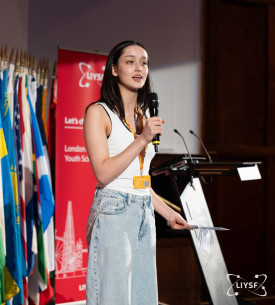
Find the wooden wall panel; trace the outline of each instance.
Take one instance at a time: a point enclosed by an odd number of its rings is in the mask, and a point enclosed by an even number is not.
[[[202,117],[202,128],[203,140],[210,151],[214,161],[261,161],[260,169],[262,180],[242,182],[238,177],[216,177],[211,184],[203,184],[205,195],[214,224],[230,228],[230,232],[218,232],[217,234],[229,273],[239,274],[248,280],[257,274],[264,273],[269,277],[266,286],[268,297],[266,303],[263,298],[257,298],[256,304],[270,304],[275,301],[275,217],[275,24],[275,0],[203,0],[203,36]],[[158,239],[158,248],[159,287],[162,300],[170,304],[197,304],[199,290],[198,271],[191,245],[184,239],[178,237],[171,239]],[[185,274],[195,269],[194,275],[186,285]],[[202,288],[202,300],[207,302],[207,294],[203,283]],[[242,292],[241,297],[253,298],[250,291]],[[157,164],[163,161],[160,155],[155,158]],[[183,273],[183,285],[179,284]],[[174,279],[169,278],[172,272]],[[172,283],[176,279],[176,286]]]
[[[187,238],[164,238],[157,241],[157,261],[158,279],[159,301],[166,304],[177,305],[185,304],[200,305],[201,285],[201,278],[198,266],[191,243],[191,240]]]
[[[212,153],[214,161],[262,161],[260,168],[262,176],[262,181],[240,182],[236,177],[228,178],[222,177],[216,178],[212,184],[204,186],[207,200],[215,225],[228,226],[231,230],[228,235],[218,234],[221,246],[229,272],[240,274],[248,278],[253,276],[257,273],[265,273],[268,277],[267,289],[269,295],[275,295],[275,245],[274,241],[275,231],[274,221],[275,211],[275,59],[275,2],[270,0],[204,0],[204,23],[203,30],[204,34],[203,95],[203,121],[202,132],[204,141]]]
[[[268,107],[267,120],[268,118],[267,125],[267,145],[275,145],[275,127],[274,129],[275,121],[275,5],[269,7],[268,24],[268,62]]]
[[[205,139],[209,145],[229,145],[233,144],[264,145],[265,122],[266,116],[265,108],[266,98],[266,35],[266,29],[267,11],[265,6],[242,3],[234,3],[223,1],[212,0],[206,2],[205,32],[206,36],[205,63],[205,100],[206,104],[204,120],[206,128],[204,128]]]
[[[239,274],[246,278],[251,278],[252,273],[261,273],[265,271],[265,242],[266,230],[265,222],[266,212],[264,207],[266,202],[265,193],[265,184],[264,180],[248,181],[241,181],[238,176],[235,177],[216,177],[211,184],[203,185],[209,208],[213,219],[214,225],[221,226],[231,229],[227,232],[217,232],[217,234],[229,273]],[[217,156],[213,158],[217,161],[242,161],[255,160],[256,157],[249,158],[245,157],[238,157],[234,159],[229,157],[223,156],[219,158]],[[265,176],[264,170],[261,166],[261,175]]]

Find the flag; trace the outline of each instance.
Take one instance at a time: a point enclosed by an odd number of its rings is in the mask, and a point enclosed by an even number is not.
[[[55,193],[55,188],[54,190],[55,182],[55,141],[56,141],[55,137],[56,131],[55,133],[56,127],[56,116],[57,94],[57,80],[55,74],[52,78],[51,94],[50,98],[48,114],[48,123],[47,128],[48,130],[47,134],[48,136],[47,140],[48,144],[48,151],[51,174],[53,193]]]
[[[46,86],[47,80],[45,80],[45,84],[43,88],[42,97],[42,108],[41,115],[44,129],[45,133],[45,139],[47,135],[47,128],[46,111],[46,105],[47,89],[47,84]]]
[[[28,96],[30,112],[31,114],[32,131],[34,144],[35,156],[35,169],[34,174],[36,174],[36,186],[37,191],[35,209],[35,218],[37,229],[37,233],[38,255],[36,258],[36,265],[38,265],[38,273],[34,273],[30,280],[33,284],[33,277],[38,283],[41,291],[46,291],[50,298],[54,295],[50,283],[46,264],[46,260],[44,240],[43,232],[45,232],[49,224],[54,212],[54,200],[49,178],[49,173],[46,158],[44,154],[43,145],[41,136],[36,116],[33,109],[31,100],[29,96]],[[37,298],[36,301],[33,302],[37,302]]]
[[[3,80],[1,89],[2,93],[2,98],[5,97],[4,102],[1,107],[2,115],[2,121],[5,138],[7,146],[8,153],[11,169],[11,173],[13,189],[15,206],[16,216],[16,226],[18,238],[18,251],[19,259],[20,263],[18,273],[18,282],[17,282],[20,292],[20,293],[15,296],[13,302],[14,305],[21,304],[23,303],[23,273],[25,274],[26,267],[22,264],[24,256],[24,254],[21,239],[20,214],[20,210],[18,188],[18,181],[17,164],[16,160],[14,134],[11,122],[11,118],[9,106],[10,104],[8,91],[7,80],[7,76],[8,72],[6,68],[3,73]]]
[[[37,235],[37,252],[34,257],[34,266],[33,271],[29,278],[29,299],[31,304],[39,304],[40,291],[47,289],[46,278],[45,273],[46,275],[46,269],[44,261],[44,250],[43,229],[43,225],[41,221],[41,208],[39,194],[39,183],[37,173],[37,162],[34,150],[33,159],[33,178],[34,192],[33,196],[34,210],[34,221],[36,229]],[[35,145],[33,145],[33,146],[35,150]]]
[[[42,102],[43,104],[43,86],[41,85],[40,84],[37,88],[37,100],[35,104],[36,105],[35,112],[39,128],[41,136],[42,141],[46,146],[45,139],[46,141],[46,136],[43,119],[42,117],[43,107]]]
[[[28,96],[31,119],[32,128],[34,143],[36,160],[38,165],[37,168],[39,176],[39,185],[41,205],[42,222],[43,226],[43,233],[47,228],[54,211],[54,199],[52,191],[50,184],[49,174],[49,170],[47,165],[47,161],[44,152],[42,139],[38,123],[30,98]]]
[[[3,80],[1,80],[1,112],[2,126],[4,134],[7,149],[10,168],[10,172],[13,192],[13,197],[16,216],[16,220],[15,227],[17,238],[17,245],[13,245],[17,248],[18,256],[17,258],[20,262],[22,254],[21,252],[20,225],[20,211],[18,191],[18,185],[16,161],[14,146],[14,138],[12,126],[11,122],[11,118],[9,106],[9,99],[7,81],[8,74],[8,70],[6,68],[3,72]],[[22,289],[23,285],[22,280],[22,270],[21,265],[19,262],[18,268],[15,272],[16,276],[15,280],[18,286],[20,293],[15,296],[15,300],[20,299],[20,304],[23,299]],[[17,304],[17,300],[13,303]]]
[[[15,296],[19,291],[18,285],[20,276],[18,271],[20,270],[20,266],[18,246],[18,238],[16,220],[16,216],[15,205],[12,181],[10,167],[8,152],[2,126],[2,112],[1,110],[0,121],[0,148],[1,164],[2,186],[3,193],[4,211],[5,221],[6,243],[6,264],[3,269],[4,285],[4,291],[5,293],[3,302],[5,302]],[[1,97],[0,106],[2,106],[3,101]],[[1,79],[1,88],[2,90],[3,83]]]
[[[44,246],[46,266],[46,270],[48,285],[47,283],[48,288],[44,290],[44,291],[40,293],[40,304],[44,304],[51,300],[53,293],[52,288],[50,284],[49,273],[55,270],[55,252],[54,229],[54,221],[52,216],[48,226],[44,232]],[[45,121],[46,96],[47,88],[45,84],[44,89],[41,84],[37,89],[36,116],[39,127],[43,148],[43,150],[46,162],[47,170],[48,175],[51,189],[52,191],[51,175],[49,158],[48,151],[45,124],[44,119]]]
[[[5,230],[4,211],[3,199],[2,180],[2,174],[1,163],[2,155],[4,155],[4,148],[2,152],[1,146],[2,148],[2,142],[0,138],[0,304],[4,303],[5,298],[4,289],[4,280],[3,269],[5,265],[5,257],[6,253],[5,248]]]
[[[33,75],[28,75],[28,89],[27,91],[30,97],[31,97],[31,101],[33,106],[34,111],[35,110],[37,98],[37,89],[36,74],[37,73],[33,72]]]
[[[13,105],[14,103],[13,110],[14,108],[13,119],[14,142],[14,146],[16,154],[16,166],[18,169],[17,173],[18,179],[17,179],[19,183],[17,184],[19,185],[23,178],[22,167],[22,153],[21,138],[20,119],[19,102],[18,97],[19,79],[19,75],[17,75],[15,79],[14,90],[14,98]],[[26,242],[27,244],[26,229],[25,203],[23,204],[20,191],[19,192],[20,209],[21,215],[20,214],[21,235],[22,243],[24,260],[22,263],[26,269],[27,264],[26,259],[27,261],[27,249]]]
[[[48,151],[46,134],[45,127],[43,120],[43,112],[45,112],[43,102],[43,96],[45,93],[45,86],[43,90],[42,84],[37,87],[37,93],[36,112],[35,112],[40,132],[43,148],[43,150],[46,162],[47,170],[51,188],[52,189],[51,173],[50,169],[50,165]],[[48,262],[47,266],[48,272],[54,271],[55,267],[55,257],[54,224],[53,217],[52,217],[48,226],[44,233],[45,243],[45,247],[46,251],[45,254],[47,257],[47,262]]]
[[[22,227],[21,232],[24,236],[24,247],[27,246],[27,266],[26,275],[29,276],[33,271],[35,258],[34,258],[37,251],[37,245],[36,230],[34,225],[33,196],[34,189],[33,182],[33,165],[32,160],[33,151],[31,129],[30,114],[28,102],[26,95],[26,76],[24,72],[19,79],[18,92],[19,113],[20,119],[21,149],[22,153],[20,154],[22,159],[21,164],[22,164],[20,174],[20,196]],[[28,302],[28,277],[24,277],[23,281],[24,287],[24,304]]]
[[[5,299],[4,282],[3,267],[4,269],[5,263],[5,254],[3,240],[2,236],[2,232],[0,229],[0,302],[1,304],[4,303]]]
[[[54,72],[52,77],[51,92],[49,106],[48,115],[47,130],[48,130],[47,134],[48,138],[47,139],[48,147],[49,165],[51,172],[51,176],[52,188],[54,194],[56,189],[54,189],[55,185],[55,144],[56,138],[55,140],[56,131],[55,133],[56,125],[56,116],[57,94],[57,84],[56,71],[55,73],[56,67],[56,63],[55,65]],[[50,228],[52,228],[51,239],[49,239],[49,253],[52,253],[49,264],[49,271],[55,270],[55,254],[54,237],[53,220]]]
[[[24,193],[24,187],[22,187],[23,179],[22,156],[21,134],[20,121],[20,114],[19,105],[18,92],[20,95],[19,84],[19,74],[17,74],[15,78],[14,88],[13,103],[13,124],[14,140],[14,144],[16,155],[16,166],[18,170],[17,173],[17,177],[19,188],[20,215],[20,221],[21,243],[21,264],[23,280],[23,288],[21,291],[21,296],[20,300],[16,299],[14,301],[15,304],[27,304],[28,297],[27,286],[28,288],[27,277],[27,242],[26,215],[25,201],[22,199],[25,198]]]
[[[25,82],[26,84],[26,75],[23,73],[19,80],[18,95],[20,118],[21,141],[22,153],[22,179],[20,182],[20,190],[21,192],[20,197],[22,209],[25,209],[26,226],[27,236],[27,275],[31,274],[34,264],[34,254],[36,247],[36,238],[33,233],[33,180],[32,176],[33,172],[32,153],[32,140],[30,120],[30,114],[29,107],[26,95]]]
[[[14,78],[13,80],[14,73],[14,69],[15,67],[13,63],[10,63],[8,71],[7,88],[9,104],[10,113],[11,121],[12,126],[13,126],[14,108],[13,98],[14,90],[13,86]]]
[[[1,108],[2,122],[5,138],[6,143],[8,152],[9,160],[11,168],[11,173],[13,188],[17,218],[18,225],[20,225],[19,220],[20,219],[19,214],[18,190],[17,179],[17,173],[16,160],[14,146],[14,139],[12,126],[9,106],[9,102],[7,88],[7,69],[5,69],[3,73],[3,79],[1,82]]]

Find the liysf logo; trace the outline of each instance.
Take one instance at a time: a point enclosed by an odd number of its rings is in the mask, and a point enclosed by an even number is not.
[[[227,277],[228,280],[231,284],[230,288],[228,289],[227,294],[229,296],[235,296],[239,295],[241,291],[246,290],[247,290],[255,295],[260,296],[266,296],[267,294],[265,287],[263,285],[267,279],[267,275],[263,274],[258,275],[257,273],[254,277],[253,276],[254,281],[248,281],[241,277],[240,275],[228,274]],[[233,291],[235,290],[236,292]]]
[[[97,74],[91,66],[92,65],[82,62],[79,63],[79,68],[81,72],[82,75],[79,81],[79,86],[83,88],[84,87],[88,88],[90,86],[91,82],[95,81],[100,87],[102,82],[105,68],[105,66],[102,66],[101,70],[103,71]]]

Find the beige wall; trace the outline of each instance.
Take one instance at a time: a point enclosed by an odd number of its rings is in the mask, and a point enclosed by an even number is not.
[[[0,0],[0,9],[1,13],[0,18],[0,45],[8,45],[9,51],[13,47],[21,49],[27,51],[28,47],[28,0]]]
[[[114,44],[127,39],[140,41],[146,46],[149,53],[154,89],[158,93],[160,100],[160,115],[166,119],[166,127],[163,135],[161,148],[162,152],[175,153],[185,153],[186,151],[180,138],[172,131],[175,127],[185,136],[191,152],[197,152],[199,146],[197,140],[188,133],[190,128],[199,134],[200,128],[200,74],[201,52],[201,0],[141,0],[137,1],[127,0],[46,0],[0,0],[1,6],[0,31],[0,44],[8,44],[9,48],[13,46],[26,50],[38,58],[50,58],[50,71],[52,71],[53,64],[57,59],[57,46],[87,51],[96,50],[107,53]]]

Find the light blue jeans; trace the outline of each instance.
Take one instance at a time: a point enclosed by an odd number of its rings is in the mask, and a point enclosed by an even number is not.
[[[124,193],[112,190],[106,190],[96,190],[87,225],[87,240],[89,247],[89,254],[86,287],[86,298],[87,305],[157,305],[158,301],[156,267],[156,237],[154,212],[150,196],[141,196]]]

